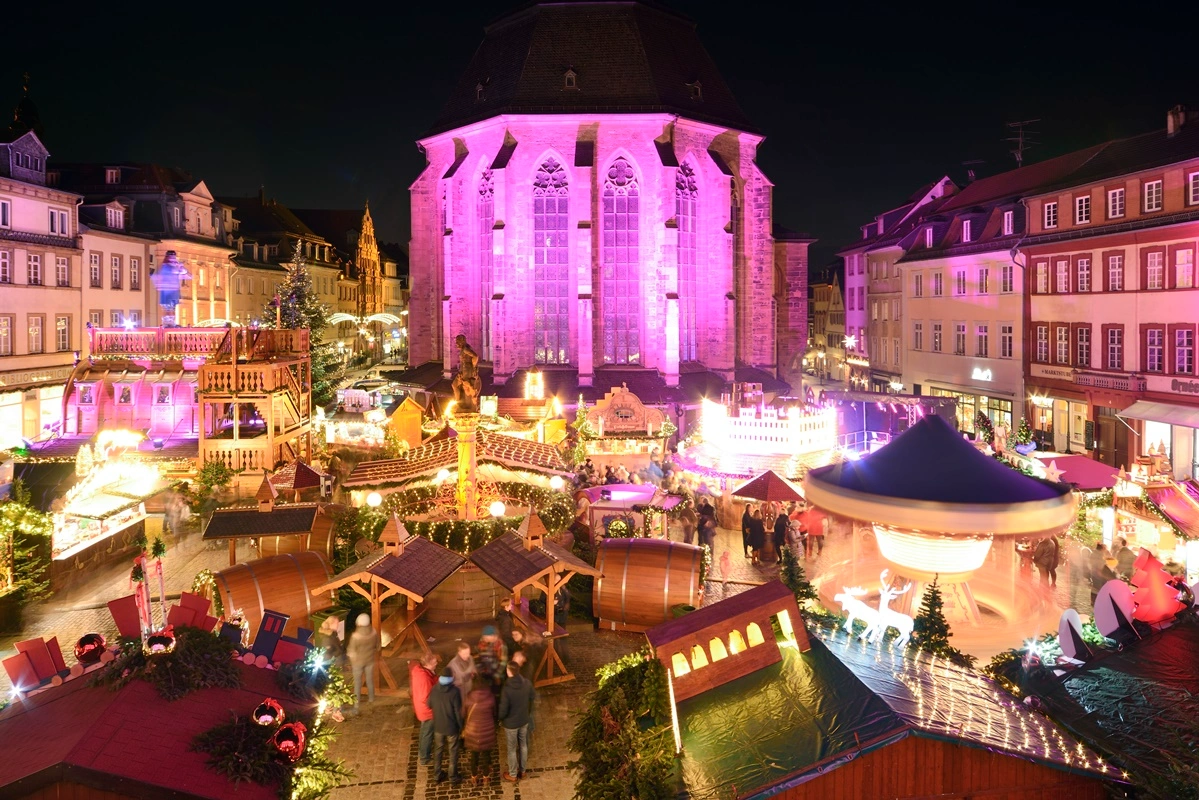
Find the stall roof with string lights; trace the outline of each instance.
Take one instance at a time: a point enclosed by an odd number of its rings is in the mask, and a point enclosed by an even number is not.
[[[458,465],[458,446],[456,437],[448,436],[436,438],[406,452],[399,458],[359,463],[342,485],[346,490],[366,490],[400,486],[420,480],[431,480],[442,470],[456,472]],[[569,476],[574,473],[555,446],[482,430],[478,430],[476,443],[478,464],[492,463],[511,470],[528,471],[549,475]]]
[[[1079,800],[1106,798],[1105,782],[1119,779],[1119,772],[1061,728],[1007,695],[998,685],[972,671],[926,655],[912,656],[867,644],[838,631],[813,634],[808,652],[783,647],[781,663],[751,673],[678,704],[684,782],[693,798],[727,797],[733,785],[740,798],[779,794],[789,800],[843,800],[872,796],[960,796],[999,786],[1011,787],[1012,794],[1049,790]],[[931,765],[928,769],[912,770],[913,762]]]
[[[507,532],[493,539],[486,545],[471,552],[470,561],[514,596],[514,617],[524,628],[545,637],[546,648],[534,672],[534,685],[541,686],[571,680],[575,677],[568,672],[554,646],[555,639],[567,635],[566,631],[554,624],[554,600],[557,593],[574,575],[601,576],[600,571],[557,544],[545,540],[546,530],[538,515],[530,509],[517,532]],[[544,621],[533,617],[519,595],[528,587],[543,593],[546,601],[546,615]]]
[[[417,623],[426,610],[425,598],[466,563],[466,557],[427,539],[409,534],[397,515],[392,513],[379,537],[381,549],[367,555],[325,584],[310,590],[315,595],[348,586],[371,603],[372,627],[389,639],[381,655],[389,656],[399,652],[406,642],[412,642],[424,655],[431,651]],[[406,601],[385,620],[382,615],[382,603],[392,597],[400,597]],[[385,692],[395,691],[398,684],[380,657],[381,673],[387,686]]]

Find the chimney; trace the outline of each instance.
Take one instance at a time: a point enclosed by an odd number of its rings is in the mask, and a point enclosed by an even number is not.
[[[1167,113],[1167,138],[1175,136],[1188,122],[1199,118],[1199,111],[1189,111],[1186,106],[1179,104],[1170,109]]]

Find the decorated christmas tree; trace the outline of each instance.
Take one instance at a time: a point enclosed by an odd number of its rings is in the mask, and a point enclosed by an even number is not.
[[[1012,438],[1015,444],[1029,444],[1032,440],[1032,432],[1026,418],[1021,418],[1016,432]]]
[[[782,583],[792,590],[800,607],[804,607],[806,601],[817,599],[817,592],[806,576],[805,572],[793,548],[785,545],[781,548],[780,559],[780,579]]]
[[[1133,615],[1134,619],[1153,625],[1170,619],[1185,607],[1178,599],[1178,589],[1171,585],[1172,576],[1166,572],[1161,563],[1149,550],[1142,548],[1134,563],[1130,582],[1134,588],[1133,597],[1136,605]]]
[[[994,429],[991,421],[987,415],[982,412],[978,412],[975,423],[978,434],[978,440],[986,442],[989,445],[994,445],[995,435]]]
[[[334,400],[336,387],[342,376],[341,364],[332,344],[322,341],[332,310],[320,301],[312,283],[312,279],[298,239],[290,262],[287,266],[287,275],[278,287],[278,323],[282,329],[309,329],[313,403],[324,407]],[[262,315],[262,326],[268,328],[276,327],[276,297],[264,304]]]
[[[965,654],[950,645],[951,628],[944,614],[942,593],[936,577],[933,582],[926,587],[920,609],[913,621],[912,643],[920,650],[929,654],[942,657],[964,666],[972,666],[974,658]]]

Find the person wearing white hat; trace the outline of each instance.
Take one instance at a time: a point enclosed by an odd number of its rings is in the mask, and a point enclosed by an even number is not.
[[[372,627],[370,614],[362,613],[356,618],[356,626],[349,638],[346,649],[346,653],[352,667],[354,690],[354,715],[358,713],[359,698],[362,690],[364,675],[366,680],[369,702],[375,702],[375,687],[374,676],[375,664],[381,650],[380,636]]]

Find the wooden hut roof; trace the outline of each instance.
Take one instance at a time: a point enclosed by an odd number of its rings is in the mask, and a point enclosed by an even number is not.
[[[528,548],[524,539],[510,531],[496,538],[483,547],[475,550],[470,555],[470,560],[497,583],[514,592],[551,570],[572,571],[583,575],[600,576],[599,571],[557,544],[543,541],[538,547]]]
[[[660,624],[646,631],[647,640],[655,648],[683,637],[723,623],[728,620],[759,607],[774,604],[786,598],[794,599],[791,591],[781,582],[774,580],[735,595],[712,605],[706,606],[683,616]]]
[[[276,488],[270,481],[265,475],[256,494],[256,498],[259,502],[272,501],[278,497],[278,492]]]
[[[403,483],[425,475],[431,475],[442,469],[456,470],[458,457],[456,437],[439,438],[435,436],[425,443],[404,453],[400,458],[359,463],[343,484],[345,488],[364,488]],[[571,470],[555,446],[481,430],[477,434],[476,458],[478,462],[493,462],[510,468],[565,475],[570,474]]]
[[[452,575],[467,559],[456,552],[421,537],[412,536],[403,542],[401,551],[397,554],[386,553],[380,550],[370,554],[337,575],[328,583],[312,590],[314,594],[335,589],[354,581],[377,581],[397,591],[421,601],[434,589]]]
[[[304,462],[296,460],[281,468],[269,477],[270,482],[276,489],[284,489],[299,490],[309,488],[320,488],[321,480],[326,474]]]
[[[316,503],[305,503],[277,506],[266,512],[256,507],[242,507],[215,510],[203,534],[203,539],[208,540],[310,533],[321,515],[321,505]]]

